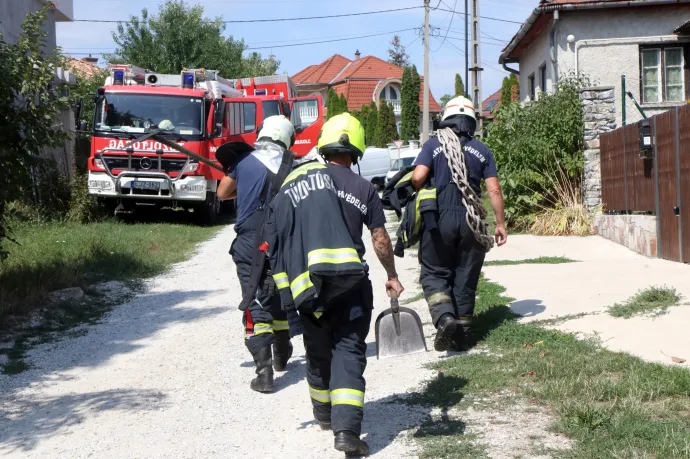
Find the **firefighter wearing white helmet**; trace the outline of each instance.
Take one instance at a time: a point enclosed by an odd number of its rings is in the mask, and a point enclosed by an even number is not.
[[[437,229],[423,231],[419,249],[419,258],[421,266],[420,280],[433,322],[437,330],[434,344],[437,351],[465,351],[474,345],[471,327],[475,304],[475,294],[485,256],[486,250],[475,237],[467,222],[467,210],[463,204],[462,193],[453,180],[448,158],[438,137],[434,137],[425,143],[415,162],[412,184],[417,189],[435,188],[438,208]],[[495,240],[498,246],[505,244],[507,237],[504,214],[504,204],[495,161],[491,149],[474,137],[477,126],[477,121],[474,106],[470,99],[460,96],[449,101],[445,107],[439,127],[451,129],[459,139],[464,157],[470,187],[481,197],[481,180],[485,182],[496,218]]]
[[[301,333],[299,319],[296,313],[290,313],[295,317],[290,317],[283,311],[266,262],[253,271],[255,256],[261,256],[260,233],[263,229],[265,218],[265,208],[280,187],[274,185],[283,181],[293,164],[293,155],[289,150],[295,142],[295,132],[292,123],[283,115],[267,117],[258,130],[257,140],[253,148],[244,143],[226,144],[219,149],[217,155],[232,156],[224,161],[230,165],[227,176],[220,183],[217,193],[220,200],[236,199],[237,217],[235,225],[237,236],[233,242],[230,250],[242,288],[244,310],[245,344],[255,360],[257,377],[251,381],[250,389],[264,393],[273,392],[273,371],[286,371],[287,363],[292,354],[291,337]]]

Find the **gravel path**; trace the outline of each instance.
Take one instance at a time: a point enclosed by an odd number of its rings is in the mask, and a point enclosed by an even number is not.
[[[28,356],[32,369],[14,377],[0,376],[0,456],[11,458],[275,458],[341,458],[332,448],[332,433],[321,431],[313,421],[304,374],[304,353],[301,339],[295,340],[295,354],[287,371],[277,377],[278,393],[263,396],[248,390],[255,369],[242,341],[241,314],[236,308],[241,292],[228,251],[234,233],[230,226],[199,248],[194,258],[174,266],[170,273],[148,280],[146,293],[110,312],[99,325],[88,327],[85,334],[35,348]],[[373,322],[369,345],[364,433],[372,449],[372,458],[414,458],[414,444],[405,432],[428,417],[430,411],[389,402],[433,375],[423,365],[441,356],[434,352],[379,361],[375,358]],[[385,275],[369,246],[367,250],[375,292],[375,316],[388,306],[383,286]],[[403,284],[407,289],[402,300],[418,293],[416,256],[396,260]],[[423,301],[410,305],[419,310],[423,323],[430,320]],[[431,346],[431,330],[427,324],[427,344]]]

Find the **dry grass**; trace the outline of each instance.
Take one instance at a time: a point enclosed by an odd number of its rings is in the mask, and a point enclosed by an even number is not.
[[[555,174],[549,176],[554,192],[554,196],[548,206],[542,206],[542,211],[536,215],[533,223],[530,228],[531,234],[546,236],[585,236],[593,234],[593,220],[583,201],[582,188],[559,167]]]

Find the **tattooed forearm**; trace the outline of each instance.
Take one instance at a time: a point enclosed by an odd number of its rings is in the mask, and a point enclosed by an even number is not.
[[[392,243],[387,231],[383,226],[372,230],[372,239],[375,251],[379,260],[386,271],[389,279],[398,278],[395,266]]]

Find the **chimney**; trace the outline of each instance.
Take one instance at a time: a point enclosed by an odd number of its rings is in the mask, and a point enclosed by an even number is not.
[[[92,57],[90,54],[89,56],[82,59],[84,61],[91,64],[96,65],[99,59],[98,57]]]
[[[356,60],[360,59],[361,55],[362,54],[358,51],[360,50],[356,50],[355,54],[355,58]]]

